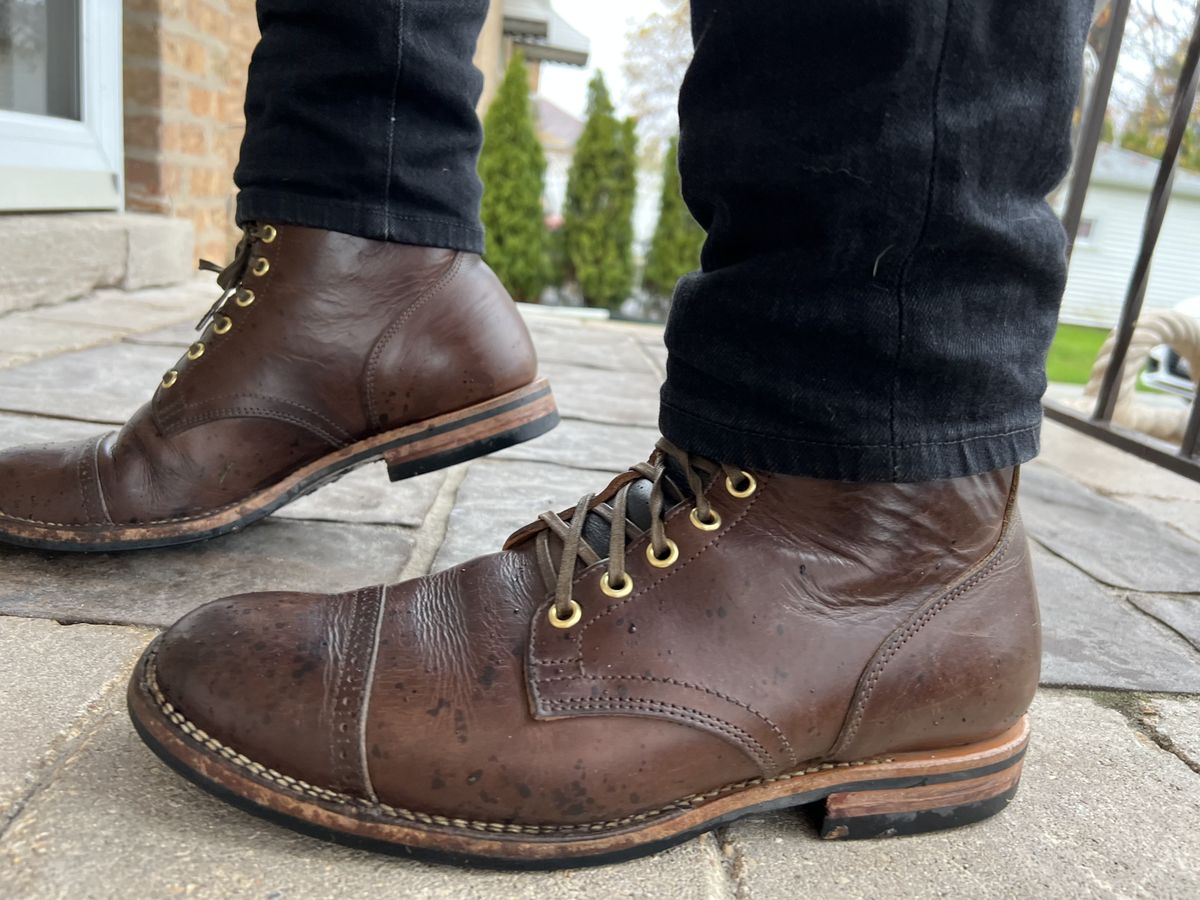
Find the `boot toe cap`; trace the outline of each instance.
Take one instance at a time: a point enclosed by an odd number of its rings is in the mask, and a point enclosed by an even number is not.
[[[157,641],[153,663],[153,679],[160,694],[188,723],[187,731],[202,730],[211,750],[213,741],[244,758],[309,784],[341,791],[354,791],[358,785],[344,777],[328,734],[332,697],[331,657],[338,653],[337,598],[309,594],[269,593],[237,596],[211,602],[184,616]]]
[[[105,504],[99,486],[95,457],[98,438],[84,441],[18,447],[0,452],[0,521],[6,518],[45,526],[71,527],[105,523],[106,518]]]

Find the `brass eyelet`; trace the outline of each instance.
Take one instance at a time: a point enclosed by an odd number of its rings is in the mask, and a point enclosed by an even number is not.
[[[667,556],[659,558],[656,554],[652,543],[647,545],[646,550],[646,556],[651,565],[660,568],[667,568],[674,564],[679,558],[679,549],[677,544],[672,540],[668,538],[666,540],[668,551]]]
[[[179,374],[177,370],[171,370],[164,375],[160,386],[164,389],[168,389],[175,385],[178,379]]]
[[[551,625],[556,628],[561,629],[566,629],[572,627],[580,621],[582,616],[582,610],[578,602],[573,599],[569,601],[569,615],[564,619],[559,619],[556,607],[553,603],[548,610],[548,617]]]
[[[196,360],[203,356],[206,348],[204,342],[197,342],[190,347],[187,353],[187,359],[192,360]]]
[[[626,571],[623,582],[619,588],[614,588],[610,586],[609,575],[606,571],[600,581],[600,588],[603,594],[612,598],[621,598],[629,595],[633,589],[633,580],[631,575]]]
[[[223,335],[227,333],[233,328],[233,320],[227,316],[219,316],[214,320],[213,329],[214,334],[219,335]]]
[[[264,257],[259,257],[256,260],[252,269],[253,274],[260,277],[266,275],[270,268],[270,264],[268,259]]]
[[[269,224],[264,226],[260,229],[259,236],[261,241],[266,244],[272,243],[277,238],[277,231],[275,227]]]
[[[710,509],[710,517],[707,521],[701,519],[697,508],[693,508],[688,516],[695,527],[703,531],[715,531],[721,527],[722,521],[720,516],[715,509]]]
[[[255,300],[255,296],[254,291],[244,288],[239,290],[235,297],[235,303],[240,307],[249,307]]]
[[[757,490],[757,482],[753,475],[743,470],[740,474],[746,486],[740,489],[736,488],[733,481],[729,476],[725,480],[725,486],[727,491],[731,496],[739,499],[743,499],[752,495]]]

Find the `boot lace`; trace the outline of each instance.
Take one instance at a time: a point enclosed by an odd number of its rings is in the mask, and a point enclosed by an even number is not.
[[[584,531],[589,515],[599,515],[609,526],[607,567],[600,584],[602,592],[608,597],[624,597],[633,591],[633,578],[626,568],[626,545],[650,531],[646,554],[651,564],[664,569],[678,560],[678,547],[666,533],[665,514],[680,502],[694,503],[688,519],[700,530],[715,530],[721,526],[721,519],[705,494],[705,486],[723,473],[727,492],[738,499],[750,496],[758,486],[753,476],[737,467],[721,464],[691,454],[662,437],[649,461],[637,464],[615,479],[597,501],[597,494],[585,494],[570,513],[545,512],[538,517],[541,527],[537,535],[536,556],[546,585],[554,584],[554,603],[548,614],[554,627],[569,628],[580,620],[583,611],[572,595],[578,562],[591,566],[605,559],[585,540]],[[649,481],[649,528],[640,527],[628,517],[630,493],[642,479]],[[556,564],[554,550],[561,549]]]
[[[251,275],[258,277],[266,275],[270,268],[270,260],[257,250],[259,244],[271,244],[277,237],[277,228],[268,224],[252,224],[243,227],[243,234],[237,245],[233,260],[225,266],[204,259],[200,260],[199,270],[217,273],[217,284],[222,290],[221,294],[197,324],[196,330],[203,335],[211,324],[211,333],[218,336],[226,334],[233,328],[233,319],[224,312],[231,300],[239,307],[249,307],[255,300],[254,291],[244,286],[243,282]],[[204,339],[192,344],[185,356],[192,362],[202,357],[208,344]],[[164,375],[161,386],[164,390],[173,387],[179,379],[179,369],[172,369]]]

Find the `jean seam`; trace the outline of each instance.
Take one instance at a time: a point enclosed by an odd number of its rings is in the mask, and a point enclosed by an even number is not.
[[[396,0],[395,6],[396,14],[396,44],[395,71],[390,102],[388,125],[387,158],[386,162],[383,211],[384,215],[385,240],[390,239],[391,233],[390,191],[393,177],[395,128],[396,120],[396,106],[401,76],[403,54],[404,0]]]
[[[937,446],[960,446],[978,441],[991,440],[1015,436],[1038,430],[1042,426],[1040,422],[1004,431],[944,440],[902,443],[847,443],[816,441],[740,427],[734,427],[683,409],[670,403],[662,402],[663,407],[698,421],[726,430],[782,443],[843,449],[849,450],[876,449],[901,450],[915,448]]]
[[[900,460],[896,451],[900,446],[896,441],[897,411],[905,337],[905,304],[908,276],[917,253],[926,237],[933,209],[940,145],[938,130],[939,126],[939,109],[943,71],[949,40],[950,21],[954,0],[946,0],[943,31],[933,81],[930,113],[931,135],[931,150],[927,181],[925,204],[920,228],[915,241],[900,266],[896,284],[897,321],[896,326],[896,347],[889,408],[890,462],[893,480],[898,477]]]
[[[290,202],[294,201],[301,202],[312,208],[333,208],[361,213],[365,211],[373,214],[378,213],[388,221],[407,221],[432,223],[459,230],[472,235],[482,235],[482,228],[449,218],[433,216],[418,216],[374,208],[358,203],[331,198],[312,198],[296,193],[290,193],[258,188],[248,188],[239,193],[252,199],[265,198],[284,198]]]

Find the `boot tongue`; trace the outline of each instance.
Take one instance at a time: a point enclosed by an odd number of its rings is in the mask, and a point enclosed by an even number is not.
[[[641,478],[629,485],[628,490],[626,517],[642,531],[649,529],[651,523],[650,508],[650,499],[652,484],[649,479]],[[601,515],[594,511],[587,514],[582,534],[584,542],[601,558],[608,558],[611,533],[610,523]],[[690,495],[687,476],[675,458],[667,456],[665,460],[664,479],[668,479],[685,496]],[[676,494],[667,486],[665,494],[665,508],[669,509],[676,501]]]

